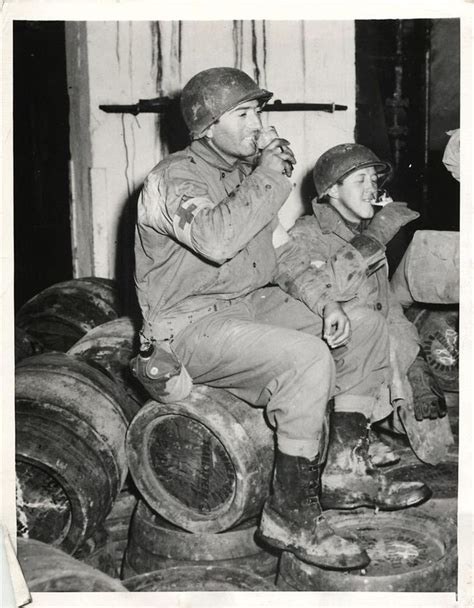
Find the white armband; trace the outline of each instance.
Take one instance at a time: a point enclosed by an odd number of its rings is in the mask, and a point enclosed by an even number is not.
[[[173,218],[173,228],[178,239],[179,240],[193,249],[193,247],[191,236],[191,228],[195,218],[200,211],[205,208],[212,208],[214,205],[207,197],[196,197],[194,198],[190,198],[182,202],[179,207]]]

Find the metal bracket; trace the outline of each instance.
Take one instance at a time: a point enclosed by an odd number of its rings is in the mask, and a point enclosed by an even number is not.
[[[140,99],[138,103],[125,105],[112,104],[110,105],[99,105],[99,109],[109,113],[127,113],[137,115],[140,113],[161,113],[166,111],[176,99],[164,96],[151,99]],[[275,111],[279,112],[286,111],[322,111],[332,113],[347,110],[347,106],[333,103],[284,103],[280,100],[276,100],[271,104],[267,104],[261,109],[264,111]]]

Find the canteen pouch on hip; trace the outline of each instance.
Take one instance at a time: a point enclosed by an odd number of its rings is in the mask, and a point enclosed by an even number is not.
[[[152,398],[163,403],[175,402],[186,398],[192,390],[192,379],[184,366],[179,360],[167,341],[145,343],[142,347],[138,355],[130,360],[130,367],[133,374],[140,382]]]

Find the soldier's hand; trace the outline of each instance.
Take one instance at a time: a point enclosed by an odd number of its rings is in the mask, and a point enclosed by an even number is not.
[[[397,234],[401,227],[418,218],[421,214],[408,208],[407,204],[402,202],[389,202],[376,214],[363,234],[373,237],[381,243],[385,245]]]
[[[437,398],[434,394],[431,399],[419,400],[415,402],[414,406],[415,416],[416,420],[420,421],[424,419],[435,419],[444,417],[447,412],[446,402],[443,396]]]
[[[347,343],[351,334],[351,328],[349,319],[339,303],[335,302],[330,302],[324,307],[323,316],[323,338],[331,349],[337,348]]]
[[[293,165],[297,163],[293,152],[289,146],[289,142],[282,138],[275,138],[264,148],[263,148],[257,161],[257,165],[271,169],[290,177],[293,171]]]
[[[414,402],[414,410],[416,420],[420,421],[424,419],[432,419],[443,418],[447,413],[447,405],[445,397],[433,375],[430,380],[425,377],[424,382],[426,383],[424,392],[420,393],[416,392]]]

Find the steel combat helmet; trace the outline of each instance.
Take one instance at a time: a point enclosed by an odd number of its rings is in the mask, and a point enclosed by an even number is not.
[[[234,108],[245,101],[258,100],[266,101],[272,97],[273,93],[261,88],[244,72],[235,68],[225,67],[209,68],[200,72],[191,78],[188,83],[184,86],[181,97],[181,108],[184,120],[193,139],[197,139],[201,137],[207,128],[226,112]]]
[[[392,166],[387,162],[381,160],[368,148],[360,144],[352,143],[345,143],[331,148],[321,155],[317,161],[313,170],[313,179],[319,199],[324,196],[329,188],[346,177],[351,173],[359,169],[373,166],[382,182],[386,181],[390,176],[392,172]]]

